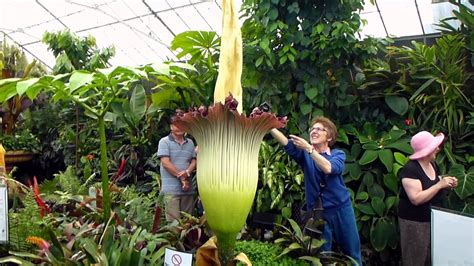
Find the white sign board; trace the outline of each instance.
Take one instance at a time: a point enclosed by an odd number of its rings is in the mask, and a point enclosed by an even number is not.
[[[173,250],[169,249],[165,249],[165,256],[164,265],[167,266],[192,266],[193,253],[180,252]]]
[[[7,190],[8,190],[6,186],[0,186],[0,243],[4,243],[8,242],[8,199]]]
[[[460,265],[465,266],[469,265],[474,266],[474,217],[472,217],[444,209],[438,208],[432,208],[431,215],[431,241],[432,263],[433,266],[437,266]]]

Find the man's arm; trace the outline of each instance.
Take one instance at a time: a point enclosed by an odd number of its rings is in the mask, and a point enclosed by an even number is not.
[[[284,146],[286,146],[288,143],[288,138],[282,133],[277,129],[276,128],[272,128],[270,132],[273,137],[281,144]]]
[[[166,156],[162,156],[164,157],[160,157],[160,160],[163,167],[172,175],[178,177],[179,173],[180,173],[172,162],[171,163],[170,157]]]
[[[187,169],[178,173],[177,177],[181,179],[189,179],[189,178],[194,170],[195,170],[197,161],[195,158],[193,158],[190,163],[190,164]]]

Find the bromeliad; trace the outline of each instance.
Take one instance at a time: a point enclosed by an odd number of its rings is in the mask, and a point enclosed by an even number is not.
[[[47,206],[45,202],[41,199],[39,191],[39,188],[36,177],[35,175],[33,178],[33,186],[29,180],[30,186],[30,187],[34,193],[34,197],[40,209],[40,214],[41,218],[43,218],[45,213],[49,213],[50,211],[49,207]]]

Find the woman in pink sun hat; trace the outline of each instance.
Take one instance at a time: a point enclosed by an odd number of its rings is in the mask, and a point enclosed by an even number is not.
[[[454,189],[458,183],[457,178],[450,176],[441,177],[439,168],[435,161],[436,156],[444,139],[444,134],[440,133],[435,136],[426,131],[421,131],[412,137],[411,143],[414,153],[409,157],[410,161],[400,170],[399,175],[402,184],[400,191],[398,211],[400,231],[400,241],[403,265],[411,266],[424,265],[431,265],[430,246],[430,207],[433,205],[440,206],[447,190]]]

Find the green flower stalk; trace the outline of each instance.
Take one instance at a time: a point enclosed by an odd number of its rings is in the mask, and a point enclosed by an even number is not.
[[[236,111],[237,101],[230,96],[225,99],[225,104],[216,103],[208,109],[204,107],[192,110],[188,113],[178,112],[174,121],[176,125],[187,131],[196,139],[199,149],[197,164],[197,179],[198,189],[209,225],[218,239],[217,244],[222,265],[226,265],[233,257],[234,246],[237,234],[244,226],[255,196],[258,179],[258,155],[261,142],[270,129],[283,127],[286,123],[286,118],[278,118],[273,114],[261,111],[257,109],[248,117]]]

